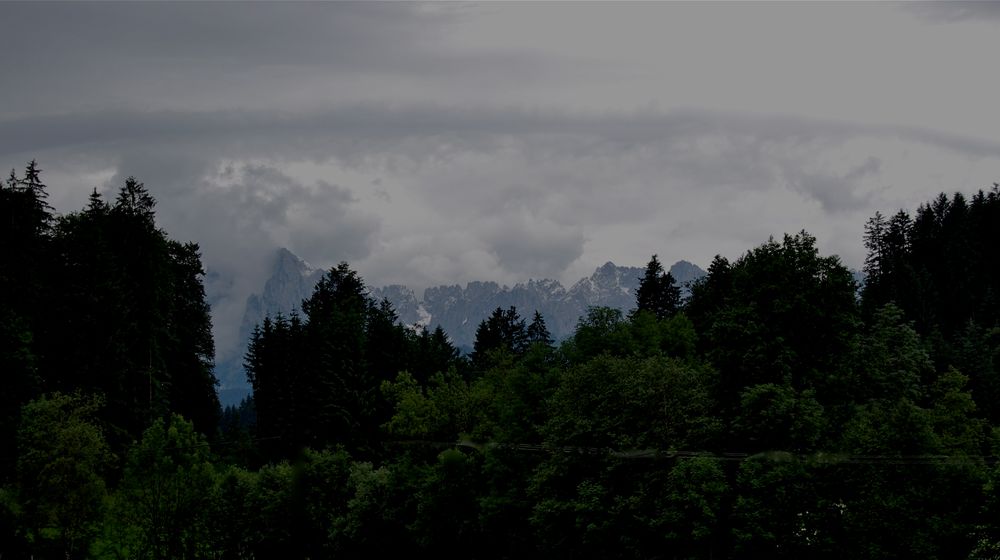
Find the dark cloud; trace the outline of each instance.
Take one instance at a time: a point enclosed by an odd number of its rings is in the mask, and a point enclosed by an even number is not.
[[[496,255],[498,264],[503,268],[522,278],[550,278],[559,277],[568,266],[582,255],[585,241],[581,227],[560,225],[541,217],[523,213],[514,214],[506,213],[495,217],[482,227],[482,238],[491,252]]]
[[[969,21],[1000,21],[1000,2],[989,0],[979,0],[971,1],[953,0],[951,1],[939,1],[909,2],[903,3],[903,7],[924,20],[937,23],[953,23]]]
[[[873,192],[862,190],[859,183],[870,175],[877,175],[882,164],[877,158],[869,157],[866,161],[843,174],[804,171],[799,167],[791,165],[785,166],[783,177],[793,189],[818,201],[827,212],[837,213],[862,210],[871,206]]]
[[[0,68],[17,70],[15,84],[6,83],[0,115],[15,117],[29,114],[128,109],[140,112],[170,108],[274,107],[276,100],[289,108],[307,105],[331,96],[340,97],[361,79],[437,83],[455,79],[491,82],[501,67],[506,78],[529,79],[551,72],[551,64],[515,50],[467,53],[442,46],[462,10],[432,9],[416,3],[362,2],[36,2],[0,2],[0,19],[12,23],[4,33],[5,44],[18,46],[0,50]],[[369,89],[354,94],[370,98]]]
[[[130,173],[145,181],[160,201],[160,215],[168,230],[203,243],[207,262],[232,270],[250,269],[231,261],[260,259],[261,248],[285,245],[316,262],[359,261],[397,245],[403,232],[387,233],[380,224],[400,224],[438,236],[414,251],[445,251],[440,237],[454,232],[463,242],[448,249],[456,253],[434,272],[426,261],[414,261],[413,282],[458,281],[445,275],[463,273],[473,279],[499,274],[512,278],[558,275],[583,254],[593,229],[621,224],[665,224],[649,231],[662,236],[706,227],[697,221],[681,226],[706,211],[697,207],[753,192],[764,194],[785,183],[790,191],[818,203],[826,213],[855,213],[872,202],[871,183],[880,173],[879,159],[866,155],[831,168],[808,166],[816,154],[838,150],[852,138],[865,137],[932,145],[973,158],[1000,154],[998,144],[911,127],[863,125],[816,119],[746,116],[704,111],[660,113],[577,114],[555,110],[457,106],[360,104],[313,111],[100,112],[1,119],[0,127],[14,133],[0,136],[0,158],[16,162],[36,156],[41,162],[89,159],[115,170],[114,186]],[[360,174],[351,184],[321,174],[305,182],[287,173],[289,163],[308,161]],[[381,266],[372,269],[398,280],[406,274]],[[376,215],[365,199],[382,203]]]
[[[0,135],[0,157],[58,151],[99,155],[140,145],[159,145],[175,147],[212,145],[213,154],[242,156],[264,154],[297,159],[366,159],[374,153],[387,152],[418,160],[446,160],[455,154],[470,151],[498,152],[512,139],[535,138],[530,157],[537,161],[553,157],[599,157],[640,151],[660,142],[681,160],[686,153],[710,153],[711,149],[740,151],[745,146],[786,140],[801,144],[833,144],[858,135],[900,137],[932,144],[977,157],[1000,153],[999,142],[955,135],[917,127],[869,125],[817,119],[778,117],[753,117],[706,111],[685,111],[655,114],[577,115],[556,110],[546,111],[472,106],[353,104],[320,110],[293,112],[267,111],[211,111],[101,112],[34,116],[0,119],[0,125],[8,134]],[[721,140],[724,145],[698,145],[703,140]]]
[[[24,48],[3,50],[0,61],[21,63],[28,74],[43,72],[54,63],[69,68],[76,64],[101,65],[114,72],[113,64],[132,59],[150,65],[180,62],[189,68],[250,63],[256,65],[305,65],[364,68],[374,63],[404,66],[414,63],[413,45],[420,45],[423,34],[439,32],[449,18],[446,12],[429,12],[414,4],[359,2],[263,2],[242,4],[226,2],[179,3],[173,2],[74,2],[5,3],[1,12],[11,24],[4,38]]]
[[[275,249],[285,247],[308,259],[327,260],[356,260],[368,257],[380,227],[380,219],[357,208],[357,198],[350,188],[323,181],[305,183],[266,163],[219,164],[216,160],[186,152],[135,150],[121,156],[116,163],[118,170],[100,189],[111,199],[127,175],[137,175],[157,200],[157,222],[174,238],[199,242],[206,265],[212,272],[207,290],[212,295],[215,330],[219,351],[224,353],[235,347],[235,326],[241,320],[246,296],[259,289]]]
[[[246,293],[260,288],[272,249],[283,245],[320,266],[348,259],[374,284],[405,283],[415,287],[487,279],[510,283],[544,275],[572,281],[607,260],[641,266],[651,253],[706,263],[717,251],[732,256],[773,234],[802,229],[837,237],[835,248],[858,251],[865,211],[888,200],[893,208],[917,198],[936,157],[953,167],[994,160],[1000,151],[995,135],[971,136],[968,130],[988,130],[988,113],[950,128],[929,126],[962,116],[955,99],[983,103],[981,96],[948,97],[967,74],[952,74],[956,87],[920,88],[921,96],[906,95],[933,78],[933,67],[908,58],[928,29],[891,7],[867,6],[856,28],[853,8],[746,7],[735,20],[730,5],[615,5],[404,3],[0,3],[6,46],[0,53],[4,82],[0,97],[0,160],[16,167],[37,157],[49,175],[58,211],[81,206],[93,185],[112,191],[130,174],[139,177],[157,198],[159,223],[175,238],[199,241],[210,269],[220,350],[231,344]],[[929,20],[955,21],[988,16],[993,5],[926,5]],[[900,19],[906,44],[883,52],[881,24]],[[934,32],[953,39],[959,33],[939,26]],[[929,53],[951,45],[938,36]],[[810,112],[854,120],[802,117]],[[777,22],[781,14],[803,25]]]

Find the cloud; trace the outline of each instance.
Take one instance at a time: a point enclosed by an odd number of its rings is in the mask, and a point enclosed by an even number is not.
[[[971,21],[1000,21],[1000,3],[992,1],[973,1],[951,0],[949,1],[905,2],[902,6],[922,19],[934,23],[953,23]]]
[[[231,160],[224,162],[182,151],[172,152],[136,150],[123,155],[116,163],[118,171],[99,189],[111,199],[128,175],[136,175],[157,199],[157,223],[174,239],[199,242],[204,262],[211,272],[206,289],[213,302],[214,332],[219,353],[223,354],[235,348],[236,327],[241,319],[246,296],[262,287],[275,248],[286,247],[307,259],[320,257],[324,260],[361,260],[370,254],[380,227],[379,218],[358,208],[357,198],[351,188],[323,181],[304,182],[286,174],[278,167],[267,162]]]
[[[655,252],[667,262],[683,258],[705,265],[716,252],[733,257],[774,235],[805,229],[818,236],[823,252],[837,252],[856,266],[861,260],[860,228],[873,209],[912,207],[939,185],[912,173],[931,165],[939,168],[944,182],[967,162],[981,160],[979,171],[963,179],[973,183],[999,161],[986,155],[988,143],[915,129],[875,127],[806,119],[732,117],[708,112],[641,115],[570,115],[559,111],[401,107],[384,110],[360,106],[299,115],[260,113],[126,114],[109,117],[116,131],[108,133],[96,115],[49,119],[45,128],[22,118],[24,129],[39,131],[32,153],[45,162],[96,160],[113,172],[104,189],[117,188],[125,175],[137,175],[158,199],[158,221],[172,237],[200,242],[205,263],[215,274],[209,279],[219,356],[234,348],[246,296],[262,286],[272,250],[283,245],[321,267],[346,259],[373,285],[400,283],[416,288],[486,279],[508,284],[544,276],[572,282],[607,260],[639,266]],[[92,185],[63,172],[82,201]],[[19,144],[0,137],[0,155],[9,161]]]
[[[874,157],[870,157],[845,173],[829,172],[810,172],[790,162],[783,165],[782,176],[792,189],[811,197],[820,203],[824,210],[833,213],[862,210],[871,206],[872,193],[863,191],[861,182],[871,176],[877,176],[881,167],[881,161]]]
[[[373,282],[430,283],[490,278],[515,281],[528,276],[563,276],[584,272],[592,259],[616,258],[639,262],[655,251],[668,256],[659,239],[707,246],[734,231],[744,232],[736,242],[750,245],[775,226],[758,224],[761,214],[732,215],[723,223],[703,221],[716,208],[758,192],[783,212],[777,219],[799,215],[792,232],[840,213],[844,219],[879,201],[886,183],[879,178],[895,166],[876,154],[895,143],[899,155],[922,147],[985,163],[1000,150],[999,144],[915,127],[870,125],[780,116],[753,116],[705,111],[581,113],[556,110],[415,104],[390,106],[370,102],[301,112],[260,111],[102,112],[0,119],[13,134],[0,136],[0,158],[16,161],[37,156],[42,162],[95,161],[98,169],[117,169],[111,184],[119,185],[124,175],[137,174],[160,200],[160,216],[168,229],[202,242],[210,265],[242,253],[227,246],[242,243],[261,260],[261,248],[283,245],[324,266],[346,258],[363,266]],[[410,260],[396,250],[408,236],[427,241],[409,249],[437,255]],[[641,239],[626,246],[637,252],[616,256],[626,235]],[[822,215],[794,209],[796,203],[816,205]],[[381,254],[396,254],[391,261],[379,261]],[[92,184],[73,185],[83,194]],[[677,249],[676,258],[696,258]]]
[[[38,157],[52,188],[52,201],[63,213],[81,207],[93,185],[109,191],[134,174],[157,196],[159,223],[175,238],[198,241],[210,267],[219,349],[226,348],[227,325],[238,323],[246,293],[261,288],[272,249],[284,245],[321,267],[347,258],[370,283],[422,286],[487,279],[508,284],[543,275],[571,282],[608,260],[640,266],[655,252],[666,262],[683,258],[705,265],[716,252],[734,257],[773,234],[806,229],[818,237],[822,251],[840,253],[848,263],[861,263],[861,228],[871,211],[913,207],[941,190],[971,189],[992,183],[1000,166],[989,37],[958,26],[928,26],[890,5],[827,4],[822,6],[653,4],[649,5],[340,3],[0,3],[0,18],[9,22],[0,64],[9,78],[0,92],[0,161],[17,166]],[[994,20],[992,5],[917,4],[934,21]]]
[[[59,114],[124,109],[131,111],[196,110],[300,108],[320,106],[330,99],[359,101],[417,92],[447,82],[472,80],[487,84],[500,80],[540,78],[554,71],[552,61],[513,49],[491,50],[453,49],[445,40],[464,18],[462,9],[433,8],[415,3],[347,2],[280,2],[239,5],[225,2],[183,3],[157,2],[115,3],[84,2],[52,3],[0,3],[0,20],[17,23],[4,33],[6,43],[17,47],[0,50],[0,69],[17,69],[17,86],[5,88],[0,115],[11,117],[49,113]]]
[[[137,145],[168,146],[172,150],[183,150],[185,146],[206,147],[223,158],[232,154],[318,160],[335,158],[361,165],[374,154],[393,158],[393,165],[401,166],[428,161],[446,162],[457,155],[471,152],[501,154],[523,138],[533,139],[532,158],[614,156],[631,152],[641,157],[641,150],[658,142],[683,159],[685,152],[708,156],[726,151],[739,151],[742,145],[784,141],[815,145],[836,143],[855,136],[902,137],[977,156],[990,156],[1000,151],[1000,142],[945,133],[920,127],[875,125],[782,116],[750,116],[709,111],[623,112],[597,115],[548,110],[462,105],[411,104],[404,106],[360,102],[310,111],[116,111],[28,116],[0,119],[0,126],[11,133],[0,136],[0,157],[54,151],[97,156],[124,151]]]
[[[499,214],[482,225],[482,239],[496,256],[499,266],[521,277],[548,278],[561,276],[567,266],[582,255],[584,246],[584,237],[580,226],[560,225],[541,217],[535,216],[528,212]]]

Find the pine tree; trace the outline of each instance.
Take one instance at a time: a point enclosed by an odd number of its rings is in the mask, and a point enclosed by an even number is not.
[[[411,360],[406,368],[418,383],[425,384],[433,374],[447,372],[450,368],[459,365],[459,352],[451,342],[439,324],[432,333],[423,328],[419,329],[419,333],[412,340]]]
[[[527,326],[527,339],[529,344],[540,344],[550,348],[553,344],[553,340],[542,315],[536,310],[531,323]]]
[[[373,428],[369,421],[375,414],[378,382],[371,376],[366,354],[366,327],[373,306],[362,280],[344,261],[326,274],[317,285],[311,297],[303,302],[302,307],[307,319],[305,327],[309,345],[305,373],[308,377],[309,393],[302,396],[315,431],[314,440],[317,446],[333,443],[344,443],[353,446],[362,445],[372,434]]]
[[[681,308],[681,292],[670,272],[665,272],[656,255],[654,254],[646,267],[644,275],[640,280],[640,284],[636,293],[636,312],[647,311],[654,314],[659,319],[666,319],[673,315]]]
[[[473,352],[471,356],[474,367],[481,371],[487,369],[492,362],[492,355],[498,352],[504,352],[516,356],[522,355],[528,346],[528,336],[524,320],[519,316],[515,307],[511,306],[507,310],[497,307],[489,318],[481,322],[477,329]]]
[[[41,370],[48,389],[72,390],[78,388],[104,393],[108,400],[103,419],[117,429],[109,434],[115,450],[140,435],[152,420],[173,410],[185,414],[202,432],[213,433],[217,425],[218,405],[213,368],[214,350],[210,319],[202,279],[204,273],[197,244],[173,241],[155,225],[154,200],[142,184],[131,177],[120,190],[114,206],[107,205],[94,189],[84,210],[58,218],[53,229],[50,281],[59,283],[52,291],[45,332],[39,333]]]
[[[886,261],[886,236],[887,224],[885,218],[880,212],[876,212],[874,216],[867,221],[864,228],[865,232],[863,239],[867,254],[864,265],[864,271],[866,278],[866,287],[870,289],[881,283]]]
[[[51,225],[53,220],[52,209],[46,202],[47,194],[36,163],[33,159],[28,165],[23,179],[12,169],[6,185],[0,184],[0,288],[0,383],[2,395],[0,401],[0,481],[10,476],[15,455],[11,450],[22,405],[40,394],[45,388],[43,372],[39,368],[39,341],[48,325],[51,287],[55,279],[51,273],[52,253]]]
[[[141,218],[146,223],[151,226],[153,225],[155,200],[145,187],[143,183],[140,183],[134,176],[129,176],[120,190],[115,201],[114,209],[119,212],[129,216],[133,216]]]

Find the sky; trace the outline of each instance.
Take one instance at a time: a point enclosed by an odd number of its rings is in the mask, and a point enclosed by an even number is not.
[[[347,260],[370,285],[403,284],[416,288],[488,279],[507,284],[548,277],[571,283],[607,261],[640,267],[656,252],[664,263],[685,259],[705,267],[717,253],[733,260],[768,238],[805,229],[816,237],[821,254],[836,254],[852,269],[863,265],[863,223],[877,211],[912,210],[941,191],[971,193],[1000,181],[1000,74],[996,70],[1000,3],[744,2],[235,3],[0,3],[5,48],[0,49],[0,165],[19,168],[37,158],[55,210],[65,214],[82,208],[91,189],[110,194],[134,175],[157,197],[157,222],[175,239],[201,244],[219,353],[233,351],[246,296],[262,287],[275,248],[286,247],[320,268]]]

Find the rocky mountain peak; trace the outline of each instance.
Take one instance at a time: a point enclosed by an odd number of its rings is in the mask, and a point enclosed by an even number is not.
[[[608,261],[567,290],[559,281],[548,279],[532,279],[511,288],[492,281],[472,281],[465,285],[447,285],[427,288],[419,299],[407,286],[397,285],[371,288],[370,295],[377,300],[388,299],[393,306],[401,323],[431,329],[440,325],[459,348],[471,350],[478,325],[497,308],[516,307],[522,317],[529,321],[536,310],[542,314],[553,337],[558,340],[570,335],[578,322],[590,306],[609,306],[626,312],[634,307],[636,290],[645,269],[637,267],[618,266]],[[261,292],[248,297],[240,334],[243,346],[242,357],[252,329],[266,317],[281,313],[286,315],[300,308],[302,300],[308,298],[325,271],[315,269],[288,249],[281,249],[276,253],[272,272]],[[226,386],[242,386],[245,390],[222,395],[224,400],[238,402],[238,397],[246,394],[241,357],[238,363],[220,364],[217,370]],[[706,274],[700,268],[686,261],[679,261],[669,268],[677,282],[682,285]]]

